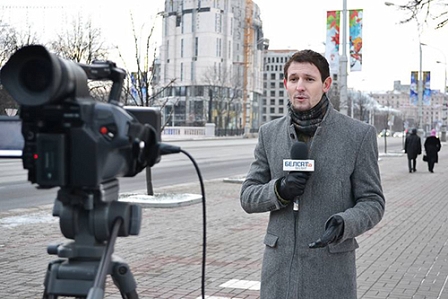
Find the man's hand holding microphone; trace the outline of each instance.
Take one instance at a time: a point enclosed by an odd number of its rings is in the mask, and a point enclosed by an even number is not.
[[[291,148],[291,160],[283,160],[283,171],[290,171],[287,175],[277,180],[275,188],[276,190],[277,196],[281,202],[285,204],[294,200],[294,211],[298,211],[298,204],[299,198],[304,192],[305,187],[308,180],[314,170],[314,161],[308,159],[308,146],[303,142],[295,142]]]
[[[277,181],[277,189],[278,193],[283,200],[290,201],[296,200],[296,198],[302,195],[304,191],[307,181],[311,174],[311,172],[290,172],[290,173],[278,180]]]
[[[291,160],[284,160],[283,170],[289,170],[289,173],[285,176],[277,180],[275,187],[277,196],[282,203],[286,204],[289,202],[294,201],[293,210],[298,212],[299,206],[299,198],[304,192],[305,187],[308,180],[314,170],[314,160],[308,160],[308,148],[306,144],[302,142],[295,142],[291,149]],[[341,216],[336,215],[330,218],[326,225],[326,228],[321,238],[310,244],[309,243],[309,248],[321,248],[337,241],[341,238],[344,230],[344,222]]]

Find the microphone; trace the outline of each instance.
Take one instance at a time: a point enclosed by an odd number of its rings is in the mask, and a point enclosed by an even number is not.
[[[303,142],[295,142],[292,146],[290,151],[291,159],[283,159],[283,171],[288,171],[290,172],[295,171],[314,172],[314,160],[309,160],[308,157],[309,154],[307,145]],[[298,211],[299,207],[299,196],[294,199],[293,211]]]

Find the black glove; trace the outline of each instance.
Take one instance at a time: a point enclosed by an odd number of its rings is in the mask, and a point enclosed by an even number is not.
[[[307,180],[311,176],[311,172],[307,172],[295,171],[296,172],[291,172],[287,175],[278,180],[277,181],[276,185],[278,193],[282,199],[289,201],[293,200],[298,196],[303,195]]]
[[[328,221],[326,229],[322,237],[316,241],[310,244],[309,243],[309,248],[320,248],[325,247],[341,238],[343,234],[344,230],[344,222],[342,217],[340,216],[334,216]]]

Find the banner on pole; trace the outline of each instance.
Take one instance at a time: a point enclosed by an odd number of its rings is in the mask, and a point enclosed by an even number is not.
[[[417,106],[418,102],[418,71],[411,71],[410,86],[410,104],[413,105]]]
[[[326,44],[325,57],[329,63],[330,69],[330,74],[338,74],[339,70],[339,48],[340,42],[339,44],[340,30],[340,11],[327,11],[326,28]]]
[[[423,82],[424,86],[423,93],[423,104],[428,106],[431,105],[431,98],[430,79],[430,71],[424,71],[423,74]]]
[[[363,12],[362,8],[357,10],[349,10],[349,16],[350,48],[350,71],[362,71],[362,38],[363,16]]]

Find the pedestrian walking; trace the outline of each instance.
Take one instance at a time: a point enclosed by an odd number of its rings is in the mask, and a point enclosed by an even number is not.
[[[407,155],[409,172],[412,173],[412,172],[416,172],[417,158],[421,153],[422,152],[421,139],[417,134],[417,129],[413,127],[410,134],[406,137],[404,150]]]
[[[426,138],[424,144],[424,146],[426,154],[426,159],[428,164],[428,168],[429,172],[433,173],[435,163],[438,163],[438,152],[439,152],[441,148],[441,144],[439,139],[436,135],[436,130],[434,129],[432,130],[431,131],[431,135]]]
[[[343,115],[334,109],[326,94],[330,88],[332,80],[327,60],[320,54],[311,50],[303,50],[294,54],[284,66],[284,83],[289,99],[287,114],[262,125],[259,129],[258,142],[254,151],[255,158],[243,183],[240,196],[241,206],[248,213],[270,212],[269,222],[264,240],[265,248],[262,265],[260,299],[282,298],[289,299],[357,299],[356,250],[359,246],[355,238],[374,227],[383,217],[385,205],[378,164],[378,151],[375,127]],[[314,173],[298,171],[283,172],[283,160],[292,158],[290,151],[293,145],[301,141],[308,147],[309,159],[314,160]]]

